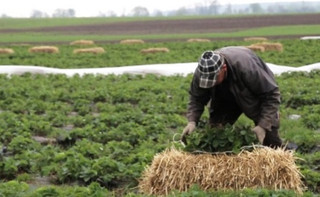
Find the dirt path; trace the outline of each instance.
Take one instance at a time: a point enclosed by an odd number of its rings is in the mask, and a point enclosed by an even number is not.
[[[184,20],[160,20],[144,21],[124,22],[103,24],[68,26],[61,26],[40,28],[24,29],[4,29],[0,30],[0,34],[3,33],[30,32],[54,32],[66,34],[106,34],[111,35],[154,34],[196,33],[228,32],[244,29],[247,29],[261,27],[274,26],[293,25],[320,24],[320,13],[316,14],[290,15],[253,16],[222,18],[208,18]]]
[[[315,14],[283,15],[271,15],[251,16],[220,18],[209,18],[177,20],[166,20],[165,18],[161,20],[139,21],[99,24],[85,25],[61,26],[37,28],[19,29],[0,29],[0,37],[2,33],[23,33],[27,32],[42,33],[48,33],[52,32],[65,35],[138,35],[161,34],[188,34],[224,32],[229,32],[261,27],[292,25],[320,25],[320,13]],[[276,39],[299,38],[306,35],[284,35],[280,36],[267,36],[268,39]],[[184,41],[186,39],[179,39],[176,38],[172,39],[156,39],[148,40],[148,42],[159,42]],[[243,40],[243,37],[222,37],[218,38],[212,38],[211,41],[220,40]],[[67,44],[70,42],[63,42],[58,41],[54,42],[40,42],[43,44]],[[118,43],[120,40],[114,40],[112,41],[97,41],[97,43]],[[23,42],[26,44],[34,44],[31,42]],[[13,43],[4,43],[8,45]]]

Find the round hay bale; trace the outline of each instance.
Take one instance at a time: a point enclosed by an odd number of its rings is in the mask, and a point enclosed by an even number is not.
[[[120,43],[121,44],[142,44],[145,42],[143,40],[137,39],[129,39],[125,40],[121,40]]]
[[[303,184],[301,178],[301,174],[295,164],[295,159],[293,152],[280,149],[275,149],[267,148],[256,148],[251,152],[247,151],[243,151],[236,155],[216,154],[218,155],[206,154],[199,154],[197,155],[177,150],[173,148],[156,155],[153,160],[151,165],[146,168],[139,183],[139,188],[140,192],[150,195],[167,195],[173,190],[177,190],[181,192],[186,191],[193,185],[197,184],[201,189],[206,190],[212,189],[217,190],[239,190],[247,188],[264,188],[274,190],[280,190],[282,189],[293,190],[300,194],[303,192]]]
[[[148,49],[143,49],[140,51],[142,54],[157,53],[168,53],[170,50],[167,48],[146,48]]]
[[[187,42],[210,42],[210,40],[208,39],[203,39],[195,38],[191,38],[193,39],[188,39]]]
[[[264,52],[265,50],[266,49],[262,46],[259,46],[252,45],[248,46],[244,46],[249,49],[250,49],[255,52]]]
[[[244,38],[244,41],[267,41],[268,39],[264,37],[247,37],[249,38]]]
[[[34,46],[36,47],[29,48],[29,52],[32,53],[58,53],[59,51],[58,47],[52,46]]]
[[[74,54],[85,53],[100,54],[105,52],[105,50],[101,47],[96,47],[94,48],[90,48],[78,49],[74,49],[73,52]]]
[[[71,42],[70,45],[94,45],[94,41],[90,40],[78,40]]]
[[[9,48],[0,48],[0,54],[13,54],[14,52],[14,50]]]
[[[260,43],[256,43],[251,46],[261,46],[265,48],[265,51],[275,51],[282,52],[283,50],[283,45],[280,43],[275,43],[264,42]]]

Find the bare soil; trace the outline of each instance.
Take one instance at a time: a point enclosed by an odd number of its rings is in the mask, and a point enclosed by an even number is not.
[[[268,15],[239,17],[221,18],[207,18],[184,20],[166,20],[164,19],[160,20],[144,21],[124,22],[100,24],[69,26],[62,26],[38,28],[20,29],[4,29],[0,30],[0,35],[3,33],[32,32],[51,32],[76,35],[77,34],[122,35],[131,35],[136,34],[140,35],[157,34],[202,33],[225,32],[229,32],[252,28],[273,26],[294,25],[311,25],[320,24],[320,13],[316,13],[314,14],[286,15]]]

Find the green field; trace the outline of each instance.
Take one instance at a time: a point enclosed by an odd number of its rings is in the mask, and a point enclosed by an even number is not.
[[[59,53],[55,54],[33,54],[28,52],[28,49],[34,45],[21,46],[17,45],[5,45],[12,49],[16,52],[10,55],[0,55],[2,65],[33,65],[60,68],[90,68],[122,66],[148,64],[171,63],[179,63],[196,62],[200,53],[205,50],[211,50],[226,46],[247,46],[256,42],[234,41],[214,41],[216,42],[198,43],[176,42],[166,42],[148,43],[132,45],[114,44],[97,44],[93,46],[71,46],[68,44],[58,45]],[[282,44],[284,49],[283,52],[271,51],[261,52],[257,52],[266,62],[280,65],[284,65],[296,67],[320,62],[320,54],[318,51],[319,40],[283,39],[285,40],[272,40],[269,42],[277,42]],[[90,47],[97,47],[103,47],[106,52],[102,54],[73,54],[74,49]],[[169,49],[170,53],[140,54],[142,49],[152,48],[155,47],[164,47]]]
[[[186,16],[164,17],[116,17],[94,18],[93,17],[87,18],[36,18],[32,19],[20,18],[0,18],[0,29],[11,29],[30,28],[45,27],[64,26],[75,25],[98,24],[109,23],[124,22],[137,21],[166,20],[173,20],[184,19],[184,20],[200,18],[222,18],[228,17],[230,18],[235,17],[239,17],[239,15],[232,15],[228,16]]]
[[[320,33],[320,25],[298,25],[278,26],[274,26],[270,26],[261,28],[253,28],[246,30],[237,30],[229,32],[209,33],[194,33],[190,34],[186,33],[172,34],[126,34],[120,35],[114,34],[92,33],[88,34],[68,33],[61,33],[52,31],[50,32],[18,32],[0,33],[0,44],[4,45],[7,43],[49,42],[53,43],[66,42],[82,39],[86,39],[103,42],[119,41],[125,39],[138,39],[149,40],[170,39],[174,40],[178,39],[199,38],[207,38],[211,39],[224,38],[234,39],[238,38],[258,36],[285,36],[316,35]],[[0,30],[5,29],[31,30],[35,28],[55,27],[102,24],[130,22],[138,21],[173,20],[205,19],[244,17],[242,16],[237,16],[233,15],[231,16],[218,16],[220,17],[205,16],[165,17],[149,17],[145,18],[141,17],[136,18],[128,17],[104,18],[65,18],[67,19],[55,18],[29,19],[24,19],[4,18],[0,19]]]
[[[208,38],[212,39],[217,38],[223,38],[227,37],[232,38],[244,37],[265,36],[271,36],[294,35],[312,35],[320,33],[320,25],[302,25],[300,26],[293,26],[275,27],[257,28],[253,29],[234,32],[197,34],[169,34],[147,35],[65,35],[53,32],[49,33],[14,33],[2,34],[0,38],[0,43],[11,43],[38,42],[70,42],[76,40],[86,39],[98,41],[108,41],[128,39],[141,39],[145,40],[158,39],[187,39],[196,37],[197,38]]]
[[[174,136],[180,134],[187,121],[185,116],[188,99],[188,91],[192,77],[172,76],[168,77],[149,74],[145,76],[135,75],[89,75],[68,77],[64,75],[43,75],[26,73],[22,75],[0,75],[0,196],[13,197],[72,196],[76,197],[101,196],[150,196],[139,192],[137,186],[142,173],[156,154],[174,145],[183,148],[173,142]],[[146,43],[133,45],[121,45],[116,40],[125,38],[120,36],[92,36],[41,34],[0,34],[1,47],[13,48],[15,54],[0,54],[0,65],[30,65],[60,68],[93,68],[148,64],[196,62],[203,50],[214,49],[229,45],[239,46],[249,45],[255,42],[246,42],[241,39],[218,41],[203,43],[188,43],[183,41]],[[299,147],[294,155],[299,158],[296,162],[303,176],[302,180],[306,188],[302,196],[309,197],[320,196],[320,154],[319,150],[320,140],[320,97],[319,93],[320,71],[287,73],[276,77],[281,93],[280,119],[281,119],[280,135],[284,140],[296,143]],[[284,52],[273,51],[257,52],[265,62],[296,67],[320,62],[319,44],[320,40],[278,39],[268,41],[282,43]],[[308,26],[270,27],[239,32],[204,35],[175,35],[180,39],[186,39],[192,36],[205,37],[221,36],[240,37],[278,35],[296,35],[319,32],[320,26]],[[170,196],[238,196],[242,196],[298,196],[293,190],[275,190],[263,188],[246,189],[239,191],[202,191],[196,184],[189,191],[183,192],[173,191]],[[94,23],[105,23],[104,19],[92,19],[44,20],[10,19],[0,20],[1,27],[10,28],[27,28],[34,27]],[[243,133],[250,135],[249,130],[254,124],[242,115],[232,130],[239,146],[233,145],[229,139],[219,138],[217,147],[222,149],[222,145],[226,143],[235,150],[246,143],[256,142],[254,138],[244,139]],[[81,47],[58,42],[68,42],[82,38],[100,41],[112,40],[116,43],[97,43],[93,46],[103,47],[107,53],[99,54],[73,54],[73,50]],[[33,54],[28,52],[29,48],[38,43],[52,41],[60,49],[58,54]],[[141,54],[139,50],[152,47],[165,47],[170,49],[170,53],[150,54]],[[207,130],[203,126],[198,128],[198,135],[190,136],[206,140],[201,134]],[[151,35],[149,39],[170,38],[174,35]],[[35,137],[42,137],[53,142],[40,143]],[[208,115],[204,114],[200,122],[206,124]],[[149,38],[141,35],[130,35],[131,38]],[[11,43],[36,42],[28,45],[18,45]],[[291,115],[300,115],[299,120],[292,119]],[[119,21],[130,20],[118,18]]]

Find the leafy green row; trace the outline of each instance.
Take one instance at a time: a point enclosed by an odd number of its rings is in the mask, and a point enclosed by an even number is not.
[[[54,184],[69,184],[88,185],[95,182],[109,189],[130,188],[135,187],[140,176],[146,165],[150,163],[155,154],[174,144],[174,136],[180,134],[186,123],[185,115],[188,98],[188,91],[191,75],[187,77],[176,76],[168,77],[149,75],[144,76],[122,75],[95,76],[91,75],[68,77],[64,75],[39,75],[25,74],[21,76],[12,76],[0,75],[0,83],[2,88],[0,92],[0,142],[3,148],[0,163],[0,176],[2,180],[14,180],[26,174],[31,176],[26,180],[32,185],[34,176],[41,176],[48,177]],[[310,191],[319,192],[319,159],[313,151],[320,139],[318,120],[319,105],[318,96],[319,71],[314,71],[310,73],[293,73],[283,75],[277,78],[282,94],[281,116],[282,124],[280,131],[282,137],[299,145],[300,156],[308,159],[299,163],[302,167]],[[234,142],[238,148],[254,141],[249,131],[253,123],[242,116],[236,124],[236,130],[226,128],[223,132],[227,135],[220,135],[213,138],[214,144],[210,143],[205,128],[199,128],[195,140],[189,139],[191,147],[200,145],[212,151],[233,149]],[[34,140],[35,136],[49,137],[55,139],[57,143],[41,144]],[[293,120],[288,117],[293,114],[298,114],[302,117],[298,120]],[[205,113],[202,122],[206,121],[207,116]],[[198,139],[207,139],[203,144]]]
[[[77,197],[97,196],[101,197],[122,196],[117,192],[111,192],[106,189],[101,187],[96,183],[91,183],[88,187],[74,186],[66,186],[62,187],[52,186],[46,186],[34,189],[24,182],[12,181],[0,184],[0,195],[8,197],[41,197],[45,196],[66,197],[64,196]],[[184,197],[203,196],[226,197],[256,196],[266,197],[271,196],[281,196],[285,197],[296,196],[295,192],[291,191],[284,190],[278,191],[272,191],[264,189],[245,189],[242,191],[202,191],[198,186],[194,186],[187,192],[182,192],[174,191],[167,197]],[[126,196],[135,197],[143,197],[147,195],[137,194],[133,192],[129,192]],[[310,197],[314,196],[311,192],[307,192],[302,195],[304,197]]]
[[[246,46],[255,42],[236,41],[232,41],[209,42],[199,43],[177,42],[155,43],[148,43],[132,45],[114,44],[97,44],[97,46],[103,47],[106,51],[106,53],[97,55],[91,54],[72,54],[74,48],[79,48],[75,46],[63,45],[58,45],[60,52],[57,54],[32,54],[28,52],[29,46],[7,46],[15,50],[14,54],[7,55],[1,54],[0,65],[31,65],[61,68],[85,68],[108,67],[148,64],[177,63],[196,62],[200,54],[206,50],[213,50],[221,47],[230,46],[240,46],[238,45]],[[268,42],[281,42],[285,51],[282,52],[273,51],[259,52],[257,53],[267,62],[280,65],[299,66],[320,62],[320,55],[318,51],[320,40],[274,40]],[[170,53],[142,54],[139,52],[143,49],[153,47],[165,47],[169,49]]]
[[[121,76],[99,76],[87,75],[82,78],[78,76],[68,78],[63,75],[50,75],[46,76],[26,74],[22,76],[14,76],[8,78],[2,74],[0,83],[6,88],[1,91],[0,111],[0,143],[7,148],[0,163],[0,178],[7,180],[14,179],[20,174],[24,173],[42,176],[48,176],[54,183],[67,183],[78,182],[82,184],[88,184],[94,181],[109,188],[118,187],[123,184],[136,185],[139,177],[144,168],[151,160],[153,156],[168,146],[171,142],[173,134],[186,123],[184,116],[187,99],[186,91],[187,87],[186,79],[178,76],[169,78],[150,75],[145,77],[125,75]],[[57,144],[41,146],[38,142],[32,140],[34,136],[52,137],[57,140]]]

